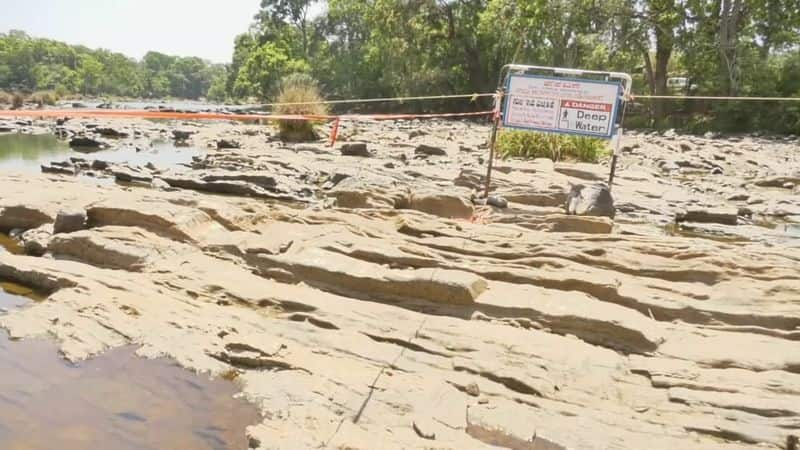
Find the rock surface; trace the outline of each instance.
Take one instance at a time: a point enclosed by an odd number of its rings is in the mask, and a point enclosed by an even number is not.
[[[264,419],[247,427],[253,448],[382,448],[691,449],[783,449],[800,428],[800,262],[794,230],[800,216],[798,198],[783,184],[798,172],[795,143],[746,136],[736,141],[714,137],[626,133],[612,205],[589,183],[604,179],[605,166],[542,161],[497,160],[490,196],[506,199],[505,208],[473,204],[483,186],[486,126],[465,122],[430,121],[341,124],[341,136],[370,144],[371,158],[344,158],[321,143],[298,146],[265,140],[265,127],[222,122],[193,127],[187,137],[207,144],[235,135],[240,149],[211,147],[184,171],[108,163],[96,169],[100,178],[125,177],[147,183],[123,184],[88,182],[72,175],[0,173],[0,232],[15,231],[33,257],[0,251],[0,277],[51,293],[48,300],[0,316],[0,324],[13,338],[50,337],[57,341],[65,357],[74,362],[122,345],[136,345],[142,357],[173,357],[180,365],[215,376],[235,377],[244,397],[260,408]],[[97,120],[93,128],[135,129],[151,140],[172,135],[174,125]],[[86,211],[86,228],[54,234],[60,211]],[[727,211],[722,220],[673,223],[680,211]],[[563,214],[570,197],[574,212],[599,204],[615,218]],[[417,154],[418,145],[469,151]],[[63,124],[74,132],[90,123],[76,119]],[[579,198],[570,195],[570,185],[583,184]],[[50,125],[36,120],[31,129],[43,129]],[[142,143],[129,136],[118,144]],[[716,163],[723,174],[708,176]]]

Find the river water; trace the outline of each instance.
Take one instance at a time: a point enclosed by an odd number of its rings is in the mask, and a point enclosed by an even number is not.
[[[61,358],[54,343],[44,339],[13,341],[0,329],[0,448],[20,450],[87,450],[91,449],[140,450],[180,449],[207,450],[246,449],[245,426],[259,422],[259,415],[253,406],[232,397],[238,390],[235,383],[221,379],[212,380],[183,369],[168,359],[147,360],[135,356],[133,347],[115,349],[77,365],[71,365]],[[29,289],[10,283],[0,283],[0,308],[6,311],[24,307],[43,298]]]
[[[149,145],[141,145],[138,149],[134,146],[121,144],[115,147],[91,152],[80,152],[70,148],[67,143],[50,134],[31,135],[11,133],[9,134],[0,134],[0,172],[40,172],[40,166],[55,161],[61,161],[73,157],[83,158],[89,160],[101,160],[113,163],[126,163],[132,166],[141,166],[152,163],[161,168],[175,168],[181,165],[190,163],[193,157],[200,154],[201,150],[195,147],[177,147],[171,141],[161,140],[152,141]]]

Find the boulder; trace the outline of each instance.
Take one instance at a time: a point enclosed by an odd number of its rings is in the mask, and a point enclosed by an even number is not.
[[[85,229],[87,222],[87,216],[85,210],[62,210],[57,213],[53,228],[53,234],[66,233],[70,233]]]
[[[415,155],[428,156],[447,156],[447,152],[443,148],[424,144],[421,144],[416,147],[415,151]]]
[[[566,200],[566,212],[571,215],[601,216],[613,218],[615,214],[614,201],[608,186],[602,183],[596,183],[589,185],[578,184],[572,185]]]
[[[366,143],[349,143],[342,145],[340,150],[342,155],[346,156],[350,156],[367,157],[371,156]]]
[[[53,226],[48,223],[37,228],[25,231],[20,237],[25,253],[26,254],[32,256],[43,256],[46,252],[50,241],[53,235]]]

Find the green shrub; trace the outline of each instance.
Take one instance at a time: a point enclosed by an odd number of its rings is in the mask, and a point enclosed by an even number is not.
[[[24,104],[25,99],[22,93],[17,92],[12,95],[12,109],[17,109],[21,108]]]
[[[557,162],[563,160],[595,163],[610,153],[606,141],[600,139],[580,136],[571,136],[515,130],[501,130],[497,136],[496,148],[498,155],[503,158],[516,157],[532,159],[537,158],[547,158]]]
[[[276,106],[275,113],[284,115],[325,115],[328,111],[326,105],[319,103],[323,101],[318,84],[310,75],[300,73],[296,73],[287,76],[281,81],[280,92],[277,98],[277,103],[288,104]],[[297,142],[317,140],[319,137],[315,130],[315,122],[304,120],[278,120],[279,134],[282,140]],[[292,103],[308,103],[298,105]]]

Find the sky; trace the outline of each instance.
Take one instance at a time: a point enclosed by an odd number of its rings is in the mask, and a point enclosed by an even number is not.
[[[139,59],[149,50],[180,56],[197,56],[217,63],[230,62],[233,50],[235,36],[247,30],[259,8],[261,0],[0,0],[0,33],[15,29],[24,31],[32,36],[54,39],[72,44],[80,44],[92,48],[104,48]]]

